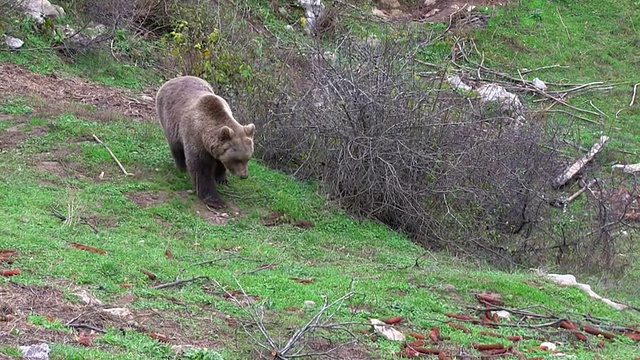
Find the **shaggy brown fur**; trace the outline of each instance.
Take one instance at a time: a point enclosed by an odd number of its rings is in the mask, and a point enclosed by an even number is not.
[[[188,172],[198,195],[206,204],[216,208],[222,208],[225,204],[217,192],[215,183],[227,184],[226,169],[243,179],[248,177],[247,164],[254,151],[253,140],[255,129],[254,124],[242,125],[235,120],[228,104],[224,99],[214,94],[210,85],[199,77],[183,76],[168,80],[159,90],[156,97],[156,110],[177,167]]]

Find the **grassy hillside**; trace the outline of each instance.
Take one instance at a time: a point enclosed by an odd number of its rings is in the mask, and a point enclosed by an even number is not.
[[[0,52],[0,205],[4,224],[0,228],[0,271],[20,269],[20,274],[0,278],[0,357],[19,358],[18,346],[48,341],[52,359],[245,359],[274,358],[299,328],[308,330],[282,358],[293,358],[295,354],[324,354],[340,359],[393,359],[419,334],[428,337],[424,344],[412,343],[413,348],[439,348],[449,358],[482,355],[475,344],[514,345],[507,355],[513,358],[551,357],[551,351],[539,348],[542,341],[555,342],[559,351],[580,359],[634,359],[640,356],[637,338],[640,313],[632,309],[618,311],[573,287],[558,287],[527,268],[513,273],[499,272],[484,264],[427,251],[375,222],[354,220],[325,199],[314,182],[301,182],[252,160],[249,180],[231,179],[221,196],[232,205],[224,212],[213,212],[197,201],[186,174],[176,171],[155,117],[151,97],[160,82],[159,74],[100,55],[85,57],[74,63],[65,63],[53,51]],[[605,96],[597,91],[570,101],[586,108],[590,100],[609,116],[596,128],[570,118],[557,118],[575,126],[576,141],[590,147],[591,135],[619,126],[614,149],[633,153],[635,107],[626,107],[636,59],[629,45],[639,38],[632,2],[577,8],[569,5],[534,2],[498,10],[486,29],[471,34],[488,64],[512,74],[515,69],[570,63],[570,68],[545,71],[545,81],[587,82],[601,80],[621,84]],[[369,319],[389,320],[395,316],[403,319],[393,326],[407,336],[407,341],[389,341],[373,331]],[[637,306],[637,288],[624,281],[625,292],[594,286],[596,292]],[[618,24],[628,44],[614,42],[599,23]],[[584,324],[615,334],[612,340],[586,333]],[[442,43],[427,51],[430,60],[445,60]],[[561,319],[572,321],[587,340],[558,325]],[[620,48],[627,54],[616,61],[602,54]],[[498,306],[478,301],[478,293],[501,300]],[[620,107],[628,117],[623,123],[612,116]],[[125,175],[110,155],[107,146],[129,174]],[[493,319],[498,310],[508,311],[509,318]],[[175,345],[189,345],[210,350],[177,349]],[[513,41],[524,44],[526,50],[514,52]],[[282,21],[264,12],[264,21]],[[594,28],[578,28],[595,19]],[[467,320],[455,319],[452,314],[470,316]],[[556,10],[561,13],[565,26],[554,15]],[[584,55],[576,59],[577,49],[584,49]],[[509,340],[507,336],[523,336],[519,341]],[[124,309],[115,314],[104,309]]]

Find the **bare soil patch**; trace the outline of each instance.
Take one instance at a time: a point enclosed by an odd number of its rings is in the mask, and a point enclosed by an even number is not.
[[[63,185],[62,179],[71,178],[82,180],[92,179],[96,181],[105,179],[100,178],[100,174],[92,172],[89,167],[84,166],[80,163],[75,162],[68,159],[68,155],[73,153],[73,149],[63,147],[52,149],[48,152],[35,154],[31,156],[29,162],[31,166],[59,177],[58,181],[50,179],[42,179],[42,183],[50,183],[56,185]]]
[[[9,63],[0,63],[0,94],[11,94],[34,95],[39,97],[50,104],[57,104],[61,102],[76,102],[82,104],[91,104],[98,108],[117,113],[124,114],[135,119],[148,120],[154,117],[154,103],[152,94],[137,96],[127,89],[106,86],[76,77],[67,78],[53,74],[49,75],[37,74],[23,67]]]
[[[88,332],[87,328],[62,326],[63,329],[50,329],[30,323],[26,318],[30,315],[40,315],[46,318],[53,326],[67,323],[88,325],[103,330],[109,328],[120,329],[124,334],[128,331],[138,331],[143,333],[164,335],[168,342],[174,345],[191,345],[213,349],[221,347],[233,334],[233,330],[220,327],[202,312],[197,309],[192,311],[146,310],[129,309],[131,316],[119,316],[108,313],[103,310],[115,307],[108,305],[88,305],[70,302],[66,300],[63,292],[57,288],[46,286],[30,286],[13,283],[5,283],[0,288],[0,317],[9,321],[0,321],[0,343],[14,347],[44,342],[76,344],[79,332]],[[134,297],[125,301],[128,305],[135,301]],[[119,301],[120,306],[126,305]]]
[[[192,209],[193,213],[201,217],[208,222],[215,225],[223,225],[231,218],[240,215],[240,209],[234,204],[227,202],[227,207],[219,210],[211,208],[198,199],[195,199]],[[189,199],[189,192],[183,190],[174,192],[160,191],[144,191],[129,193],[126,196],[140,207],[144,208],[165,203],[175,198],[180,198],[184,200]],[[168,226],[172,225],[165,219],[159,221]]]
[[[338,347],[337,344],[333,343],[326,339],[321,337],[314,337],[307,344],[312,353],[329,353],[333,358],[338,359],[361,360],[368,360],[373,358],[369,355],[369,351],[363,346],[356,343],[345,344]]]
[[[315,227],[314,223],[308,220],[299,220],[293,221],[288,215],[281,211],[277,212],[273,212],[267,215],[262,218],[263,225],[268,227],[282,225],[287,224],[291,224],[302,229],[309,229]]]
[[[8,149],[13,148],[21,143],[22,141],[31,136],[41,136],[46,135],[48,131],[47,127],[43,126],[34,126],[27,130],[21,128],[22,123],[19,123],[0,132],[0,151]],[[3,86],[0,82],[0,88]]]
[[[435,22],[448,21],[450,16],[451,15],[460,11],[466,6],[503,6],[514,0],[436,0],[434,4],[430,4],[430,1],[424,1],[417,8],[413,10],[413,17],[431,22]]]
[[[238,207],[231,203],[227,201],[227,207],[219,210],[209,207],[201,201],[197,199],[194,204],[193,209],[194,212],[208,222],[215,225],[224,225],[228,220],[234,216],[240,215],[240,211]]]
[[[396,0],[380,0],[379,5],[385,16],[392,20],[403,21],[447,22],[449,21],[451,15],[460,14],[465,15],[467,7],[480,6],[504,6],[514,0],[423,0],[409,4],[405,2]]]
[[[144,208],[164,203],[171,198],[171,194],[167,192],[163,191],[156,192],[150,191],[141,191],[127,194],[126,196],[140,207]]]

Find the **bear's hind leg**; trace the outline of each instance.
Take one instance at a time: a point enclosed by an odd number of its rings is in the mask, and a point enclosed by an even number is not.
[[[175,162],[176,166],[179,170],[185,171],[187,168],[186,164],[185,153],[183,147],[178,145],[175,145],[170,147],[171,152]]]
[[[214,171],[214,160],[208,155],[201,155],[187,159],[187,168],[195,188],[197,196],[206,204],[217,209],[224,207],[225,203],[221,198],[215,186],[215,180],[213,175]]]
[[[228,180],[226,174],[226,169],[223,164],[219,160],[215,160],[215,164],[214,177],[215,181],[219,184],[228,185]]]

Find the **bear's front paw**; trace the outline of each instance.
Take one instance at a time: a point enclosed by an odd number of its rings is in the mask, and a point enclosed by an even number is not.
[[[222,176],[224,177],[219,177],[215,179],[216,183],[222,185],[228,185],[228,180],[226,176]]]
[[[214,209],[220,209],[226,206],[226,202],[219,198],[212,198],[210,197],[203,200],[206,205]]]

